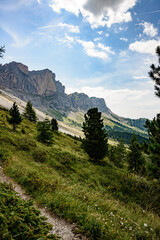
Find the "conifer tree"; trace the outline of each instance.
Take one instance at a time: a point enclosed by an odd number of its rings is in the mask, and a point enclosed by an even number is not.
[[[13,125],[13,131],[15,131],[18,124],[20,124],[22,120],[22,118],[19,111],[18,107],[14,101],[12,108],[9,110],[10,117],[11,115],[10,119],[9,117],[7,117],[7,121],[11,124]]]
[[[51,123],[51,127],[52,131],[58,131],[58,123],[56,119],[52,118]]]
[[[3,58],[3,53],[5,53],[5,46],[1,46],[0,49],[0,58]]]
[[[28,101],[25,108],[25,113],[24,111],[23,116],[31,122],[36,122],[37,121],[37,117],[35,112],[30,101]]]
[[[148,129],[149,139],[151,144],[150,146],[151,158],[153,166],[152,167],[152,173],[154,177],[160,180],[160,114],[159,112],[155,118],[151,121],[147,120],[146,122],[146,126]],[[160,47],[159,45],[156,49],[156,52],[158,56],[158,60],[159,64],[156,68],[154,64],[151,65],[151,70],[149,73],[149,75],[151,78],[155,83],[155,87],[156,93],[155,91],[156,96],[160,97]]]
[[[147,120],[146,122],[146,126],[148,129],[149,138],[150,142],[150,146],[151,158],[153,166],[151,167],[152,171],[152,176],[160,180],[160,114],[157,114],[157,118],[156,116],[152,121]]]
[[[130,148],[129,146],[130,152],[128,154],[128,158],[129,170],[134,171],[137,173],[143,170],[141,169],[144,169],[144,159],[142,154],[141,145],[138,143],[136,135],[133,134],[132,138],[131,139]]]
[[[104,128],[103,121],[101,118],[101,113],[100,111],[99,113],[97,108],[92,108],[88,110],[87,114],[85,114],[85,121],[83,124],[83,130],[85,137],[85,138],[82,143],[82,145],[84,149],[91,159],[95,159],[93,160],[96,161],[103,159],[106,155],[108,150],[108,141],[107,134]]]
[[[155,82],[155,87],[154,85],[155,89],[155,92],[156,90],[155,95],[159,97],[160,97],[160,46],[157,46],[156,51],[156,53],[158,57],[158,62],[159,64],[156,68],[154,64],[151,65],[151,71],[149,73],[150,78]]]
[[[53,132],[51,130],[51,126],[50,122],[48,118],[45,118],[45,120],[37,123],[37,127],[38,135],[37,137],[38,141],[39,141],[46,144],[51,144],[53,139]]]

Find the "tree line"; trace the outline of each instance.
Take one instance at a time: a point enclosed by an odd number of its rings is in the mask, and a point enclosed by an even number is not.
[[[37,140],[43,143],[49,144],[52,143],[53,139],[53,131],[58,131],[58,123],[56,119],[54,118],[51,119],[51,122],[47,117],[43,120],[45,121],[37,121],[38,119],[30,101],[28,101],[26,105],[25,109],[22,115],[22,117],[20,113],[17,105],[15,101],[13,104],[13,105],[9,111],[9,118],[7,115],[7,120],[9,124],[11,124],[13,127],[13,131],[15,131],[18,125],[22,122],[23,118],[23,117],[31,122],[35,123],[37,122],[37,133],[38,132],[37,136]],[[24,131],[23,129],[23,133],[25,133]]]

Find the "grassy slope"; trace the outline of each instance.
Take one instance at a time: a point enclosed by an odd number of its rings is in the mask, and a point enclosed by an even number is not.
[[[54,133],[54,143],[50,146],[46,146],[36,141],[36,130],[35,125],[24,120],[15,133],[12,132],[11,128],[6,121],[6,116],[8,113],[0,110],[0,136],[1,158],[5,162],[4,169],[7,174],[12,177],[19,183],[35,198],[37,202],[46,206],[60,216],[77,223],[82,231],[88,235],[91,239],[118,239],[122,239],[126,240],[131,239],[153,239],[158,240],[160,235],[160,210],[159,206],[160,198],[160,190],[158,184],[127,173],[126,169],[120,169],[115,167],[106,157],[102,163],[98,165],[91,162],[83,151],[80,146],[80,142],[74,140],[65,134],[59,133]],[[22,128],[25,129],[25,134],[20,133]]]
[[[0,239],[3,240],[14,240],[12,239],[20,240],[24,240],[51,239],[55,239],[53,240],[59,239],[52,235],[48,235],[49,231],[53,228],[51,225],[45,222],[45,218],[44,217],[40,217],[40,212],[34,207],[33,206],[33,202],[31,201],[22,200],[11,188],[11,185],[4,184],[0,183]]]

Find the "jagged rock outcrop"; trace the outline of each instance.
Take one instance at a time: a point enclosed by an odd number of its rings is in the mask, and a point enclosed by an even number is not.
[[[72,107],[76,109],[80,109],[84,111],[86,111],[91,108],[96,107],[100,110],[99,111],[109,114],[111,114],[111,110],[107,107],[103,98],[99,98],[93,97],[89,98],[86,94],[82,93],[77,93],[78,92],[68,95],[68,98]]]
[[[11,62],[11,63],[3,65],[4,66],[0,65],[0,85],[2,88],[6,88],[19,90],[28,93],[39,94],[37,95],[48,96],[53,94],[57,92],[57,88],[59,92],[63,92],[64,88],[60,82],[56,82],[55,78],[55,74],[51,71],[47,69],[38,71],[28,71],[28,67],[24,65],[21,63]]]
[[[70,111],[74,111],[81,110],[86,111],[90,108],[94,107],[98,107],[99,111],[109,114],[111,114],[110,109],[106,105],[104,99],[92,97],[90,99],[85,93],[75,93],[68,95],[65,92],[65,88],[60,82],[55,80],[55,73],[54,73],[48,69],[36,71],[29,71],[27,66],[26,66],[21,63],[12,62],[4,65],[0,65],[0,88],[5,89],[3,90],[9,89],[14,95],[23,100],[26,101],[30,100],[35,107],[43,109],[55,109],[66,113]]]

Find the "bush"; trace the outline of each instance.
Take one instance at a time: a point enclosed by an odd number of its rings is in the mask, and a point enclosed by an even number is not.
[[[30,148],[36,147],[36,142],[33,140],[26,138],[20,138],[22,139],[18,139],[17,144],[16,144],[18,148],[19,149],[23,151],[29,151],[32,149]]]
[[[50,224],[46,222],[44,217],[40,217],[40,213],[39,210],[38,210],[33,207],[33,203],[30,201],[21,200],[16,194],[16,193],[11,190],[10,191],[10,186],[0,183],[0,207],[1,211],[0,216],[0,239],[3,240],[27,240],[48,239],[52,239],[56,240],[57,238],[53,235],[48,235],[49,232],[52,228]]]
[[[46,161],[47,159],[47,155],[46,151],[45,151],[41,149],[36,149],[33,153],[32,155],[34,160],[37,162],[41,162],[42,163]]]

